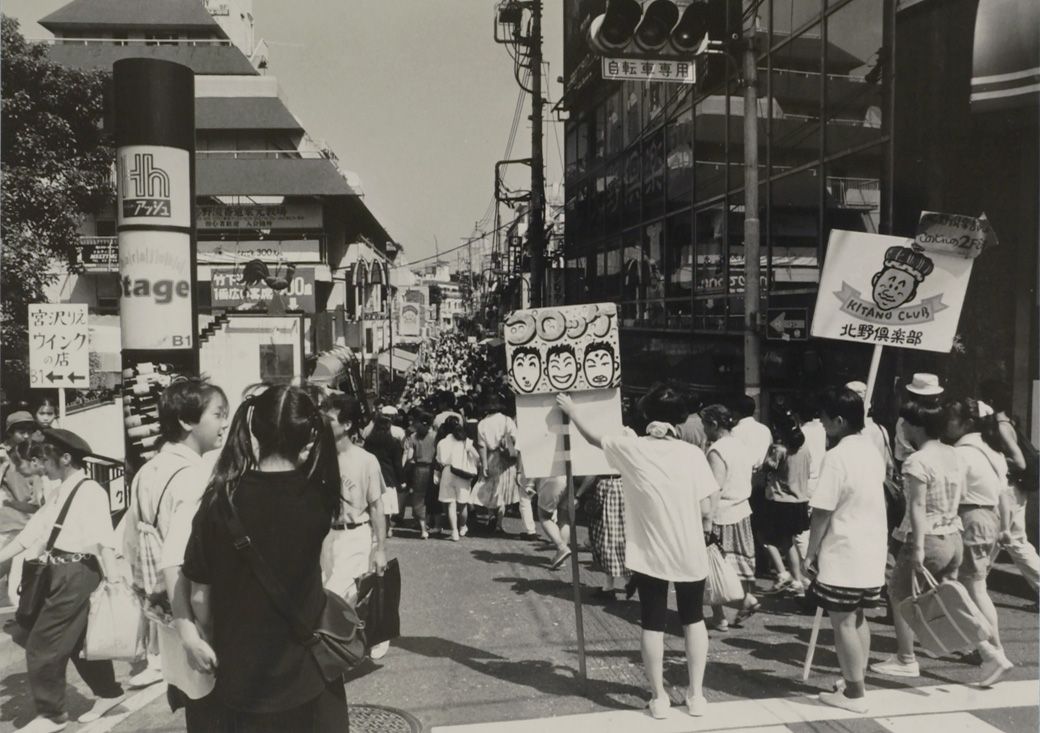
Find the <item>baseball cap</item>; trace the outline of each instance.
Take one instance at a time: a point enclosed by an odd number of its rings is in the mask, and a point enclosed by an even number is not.
[[[42,431],[46,441],[68,452],[81,456],[91,454],[91,448],[87,442],[79,436],[71,431],[58,428],[49,428]]]
[[[32,415],[27,411],[21,410],[23,411],[16,411],[7,417],[5,425],[6,430],[10,430],[15,426],[24,424],[35,425],[35,421]]]

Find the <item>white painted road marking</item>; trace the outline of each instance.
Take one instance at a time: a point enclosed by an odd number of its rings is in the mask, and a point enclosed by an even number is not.
[[[83,725],[77,729],[77,733],[106,733],[134,713],[140,710],[158,698],[165,695],[168,686],[163,682],[159,682],[135,693],[129,697],[113,710],[121,711],[116,714],[109,714],[91,723]]]
[[[1003,683],[992,689],[984,690],[976,687],[952,684],[890,690],[872,690],[868,692],[869,712],[862,715],[823,705],[813,696],[728,701],[708,704],[706,716],[699,718],[690,717],[684,707],[672,707],[666,719],[656,721],[644,710],[613,711],[537,719],[434,727],[430,733],[601,733],[615,730],[636,733],[689,733],[699,731],[726,731],[733,733],[748,729],[782,730],[787,724],[819,721],[887,718],[913,715],[914,719],[964,711],[999,708],[1035,706],[1040,698],[1040,684],[1036,679]],[[940,727],[918,728],[914,733],[924,730],[948,730]],[[950,728],[947,733],[956,733],[957,729]]]
[[[963,712],[932,715],[924,715],[906,716],[898,718],[879,718],[874,721],[892,733],[921,733],[925,731],[943,731],[943,733],[1004,733],[1000,729],[969,713]]]

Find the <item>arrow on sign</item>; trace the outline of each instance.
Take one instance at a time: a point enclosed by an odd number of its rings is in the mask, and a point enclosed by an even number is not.
[[[70,373],[68,376],[68,380],[74,384],[77,380],[84,380],[87,378],[82,375],[74,373]]]
[[[800,336],[800,331],[805,328],[805,320],[800,318],[795,318],[789,319],[786,312],[782,312],[775,318],[769,322],[769,326],[778,334],[783,335],[788,328],[794,329],[794,336]]]
[[[64,379],[64,375],[60,374],[56,374],[52,371],[46,375],[45,375],[48,380],[52,383],[60,379]]]

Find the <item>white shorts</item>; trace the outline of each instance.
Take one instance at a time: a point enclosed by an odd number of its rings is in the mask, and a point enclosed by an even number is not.
[[[449,468],[445,468],[442,473],[438,493],[438,500],[441,502],[447,502],[456,501],[460,503],[467,504],[470,502],[472,487],[470,479],[459,477],[451,473]]]
[[[371,524],[365,524],[354,529],[330,530],[323,543],[321,555],[321,563],[323,583],[325,588],[349,600],[355,599],[357,591],[355,580],[368,571],[374,541]]]

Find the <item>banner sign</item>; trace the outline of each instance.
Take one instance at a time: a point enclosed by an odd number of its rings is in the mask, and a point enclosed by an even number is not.
[[[924,251],[909,239],[833,229],[830,237],[810,333],[816,337],[942,352],[951,351],[973,263],[964,257]]]
[[[242,282],[242,270],[238,268],[213,268],[211,276],[212,308],[235,308],[248,303],[269,302],[275,293],[268,285],[263,284],[246,287]],[[295,269],[288,281],[288,288],[280,291],[286,302],[286,308],[293,310],[301,310],[306,313],[314,313],[316,308],[314,292],[315,272],[314,267],[300,267]],[[274,276],[278,277],[278,272],[274,271]]]
[[[969,216],[923,211],[919,220],[915,244],[925,251],[973,259],[977,257],[984,249],[999,244],[995,233],[984,214],[977,218]]]
[[[28,304],[28,314],[30,387],[35,388],[85,388],[89,386],[89,339],[88,308],[86,304],[63,303],[59,304]]]
[[[696,64],[692,61],[682,61],[662,59],[644,59],[611,58],[603,57],[602,62],[602,79],[607,80],[626,80],[696,84]]]
[[[292,240],[202,241],[197,242],[198,262],[203,263],[236,264],[256,259],[269,263],[294,262],[321,262],[321,242],[317,239],[294,239]]]
[[[620,385],[620,355],[616,303],[607,303],[543,308],[513,311],[505,320],[504,335],[510,388],[518,394],[542,394],[616,388]]]
[[[292,202],[274,205],[260,204],[217,204],[196,206],[196,221],[198,230],[277,229],[321,229],[323,225],[322,206],[317,202]]]
[[[118,178],[117,225],[167,226],[189,228],[191,223],[190,196],[190,153],[184,149],[153,145],[127,145],[119,148],[117,159]]]
[[[190,260],[190,238],[186,232],[134,230],[121,232],[119,236],[119,251],[121,286],[120,307],[122,348],[147,350],[166,349],[191,349],[193,344],[193,316],[191,307]]]

